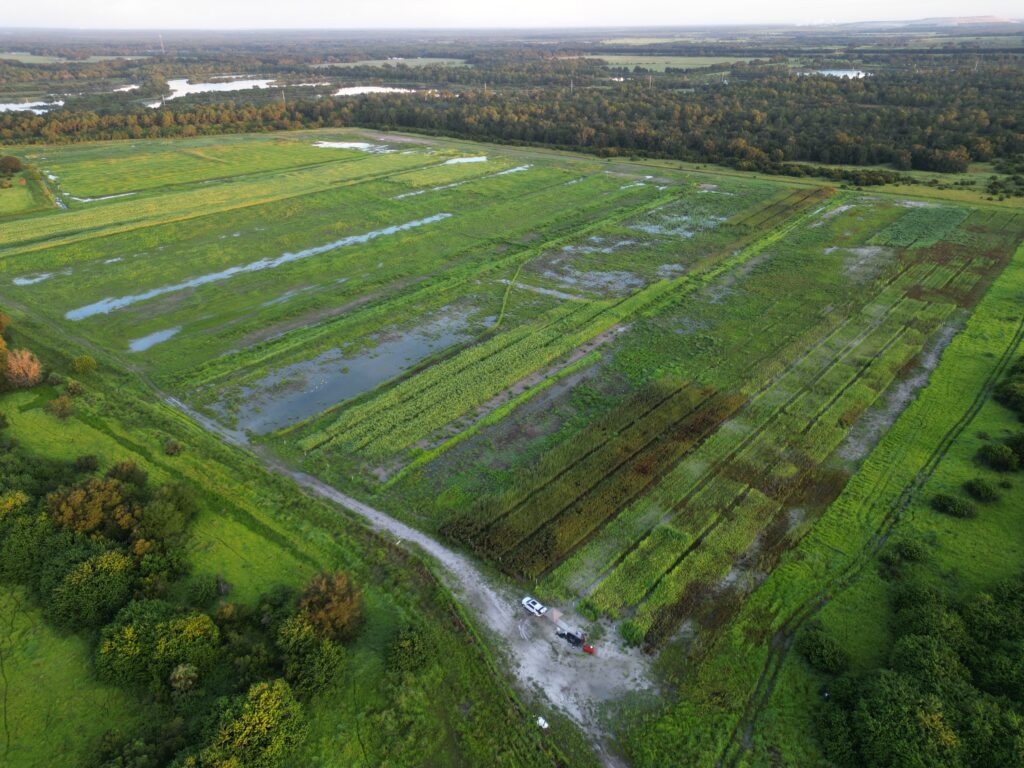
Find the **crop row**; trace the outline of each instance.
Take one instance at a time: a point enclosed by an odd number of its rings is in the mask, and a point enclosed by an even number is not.
[[[790,413],[745,452],[746,464],[754,470],[748,479],[768,498],[774,499],[778,508],[807,481],[813,478],[815,467],[837,448],[845,436],[849,425],[851,412],[859,413],[876,401],[902,367],[918,352],[926,337],[924,332],[911,329],[902,329],[882,343],[883,334],[878,334],[874,342],[875,350],[869,364],[862,366],[846,381],[841,384],[839,392],[822,402],[823,393],[805,395],[809,402],[803,412],[815,411],[810,420]],[[679,604],[687,601],[687,590],[694,581],[705,582],[706,563],[713,562],[717,572],[729,567],[746,548],[734,548],[718,543],[707,557],[690,562],[693,555],[687,556],[676,568],[677,576],[662,580],[637,614],[636,626],[647,630],[647,642],[656,643],[662,639],[667,617],[676,617],[680,610]],[[712,544],[730,536],[729,529],[737,525],[745,527],[747,522],[729,518],[708,539]],[[941,319],[943,313],[930,313],[933,325]],[[799,465],[789,464],[787,457],[799,457]],[[688,516],[691,510],[687,509],[680,512]],[[775,470],[783,470],[781,479]]]
[[[968,211],[964,208],[948,206],[913,207],[895,222],[871,239],[873,243],[902,248],[921,248],[933,245],[947,236],[967,217]]]
[[[677,301],[721,274],[749,260],[801,222],[801,218],[788,221],[728,258],[709,258],[703,271],[696,270],[675,280],[659,281],[625,299],[613,303],[599,302],[581,307],[560,308],[553,313],[555,319],[539,329],[526,327],[495,337],[436,365],[382,393],[373,400],[349,409],[331,425],[299,442],[307,453],[340,438],[351,449],[379,457],[401,450],[416,440],[443,426],[521,378],[616,324],[641,314],[652,313],[666,301]]]
[[[660,645],[676,630],[681,620],[692,611],[701,595],[699,589],[714,589],[720,587],[727,578],[737,555],[748,550],[779,509],[779,503],[752,489],[746,489],[737,499],[738,503],[726,512],[727,522],[718,528],[690,555],[661,581],[655,591],[639,609],[633,621],[634,626],[643,632],[645,640],[650,645]]]
[[[686,387],[678,390],[657,407],[630,424],[619,434],[561,472],[553,481],[546,484],[512,507],[489,509],[477,519],[487,527],[478,535],[470,540],[493,558],[498,558],[535,531],[544,523],[561,512],[649,445],[652,440],[672,425],[691,415],[711,394],[709,390]]]
[[[651,476],[658,477],[677,463],[680,458],[743,402],[741,397],[716,398],[713,407],[690,415],[681,423],[675,423],[670,412],[673,403],[670,399],[668,407],[647,413],[603,451],[591,450],[588,441],[575,441],[589,447],[572,472],[558,467],[557,483],[542,486],[544,493],[537,493],[537,485],[524,493],[521,486],[506,493],[507,505],[484,505],[489,511],[478,510],[449,522],[444,528],[448,535],[469,542],[480,552],[500,562],[503,568],[512,573],[536,577],[564,558],[582,541],[652,482]],[[777,232],[773,237],[762,237],[749,251],[760,250],[779,237]],[[635,449],[637,442],[642,443],[650,449]]]
[[[599,554],[584,553],[565,564],[556,575],[555,581],[569,581],[582,567],[581,557],[590,568],[606,562],[597,572],[606,573],[633,555],[633,549],[665,515],[667,510],[671,510],[690,500],[729,460],[750,443],[775,419],[786,404],[795,401],[806,387],[813,385],[817,378],[852,352],[864,337],[902,306],[903,291],[888,288],[854,316],[845,318],[833,326],[794,361],[784,366],[778,366],[773,358],[768,364],[759,366],[762,384],[751,393],[747,405],[722,429],[695,449],[694,454],[674,469],[645,497],[619,515],[610,527],[609,535],[598,543]],[[622,551],[620,542],[636,542]],[[594,563],[594,554],[600,561]],[[561,573],[567,569],[574,573]]]
[[[643,451],[600,482],[589,492],[543,526],[504,557],[501,564],[506,571],[535,580],[562,560],[611,518],[645,491],[704,438],[711,433],[743,403],[740,396],[716,395],[708,400],[688,417],[675,425]]]
[[[847,324],[798,365],[776,380],[743,411],[740,428],[722,429],[674,471],[656,490],[654,497],[645,501],[661,508],[678,510],[672,517],[682,514],[694,518],[686,528],[694,533],[707,524],[706,514],[693,515],[695,508],[706,509],[706,493],[730,466],[737,466],[744,458],[762,451],[778,460],[778,452],[793,443],[810,419],[818,419],[823,407],[833,399],[835,391],[864,375],[866,368],[859,360],[862,356],[883,351],[895,334],[902,334],[904,326],[920,303],[896,298],[896,294],[891,294],[890,303],[877,318],[870,307],[860,315],[860,321]],[[635,558],[652,555],[638,547],[630,553],[619,567],[631,568]],[[765,469],[771,465],[762,458],[747,464]],[[757,472],[748,481],[758,482]],[[844,364],[856,352],[857,359]]]

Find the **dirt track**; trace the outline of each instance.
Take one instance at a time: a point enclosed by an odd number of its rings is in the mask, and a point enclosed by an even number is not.
[[[608,766],[620,766],[617,758],[605,749],[607,734],[601,731],[596,714],[597,707],[628,692],[651,687],[648,659],[639,650],[626,648],[611,636],[598,643],[596,656],[586,655],[555,636],[555,624],[529,615],[520,605],[522,595],[502,585],[493,584],[468,557],[449,548],[437,540],[375,508],[343,493],[314,477],[288,467],[267,452],[256,450],[255,454],[269,470],[291,478],[307,492],[340,506],[362,518],[378,533],[394,537],[399,543],[415,546],[442,567],[440,575],[470,614],[495,636],[495,643],[504,652],[509,670],[523,689],[530,692],[538,691],[588,733]],[[174,397],[162,395],[163,400],[227,443],[251,450],[244,433],[230,429],[199,413]],[[584,625],[584,620],[565,606],[562,619],[571,625]]]

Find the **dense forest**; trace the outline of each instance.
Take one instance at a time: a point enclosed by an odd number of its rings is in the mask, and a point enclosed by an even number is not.
[[[670,67],[664,72],[609,66],[593,54],[500,48],[464,53],[468,66],[363,66],[321,64],[318,73],[348,82],[401,85],[417,92],[330,99],[331,91],[290,88],[309,78],[310,64],[301,57],[244,52],[178,60],[163,58],[98,62],[80,68],[109,85],[106,93],[86,94],[47,114],[0,112],[0,141],[7,143],[62,142],[344,126],[402,129],[482,140],[570,148],[605,156],[630,155],[729,164],[741,169],[801,174],[795,163],[889,167],[895,171],[962,172],[970,162],[1012,157],[1024,151],[1024,56],[1016,54],[889,52],[858,55],[856,63],[873,71],[859,80],[810,74],[783,55],[689,71]],[[171,76],[208,77],[229,68],[277,77],[281,90],[198,95],[154,110],[141,104],[137,97],[161,94]],[[65,64],[42,68],[6,61],[0,64],[0,88],[24,87],[48,72],[52,84],[83,75]],[[135,94],[108,92],[117,78],[131,77],[141,86]],[[835,65],[851,57],[805,58],[813,66]],[[872,183],[862,172],[845,176],[856,183]]]

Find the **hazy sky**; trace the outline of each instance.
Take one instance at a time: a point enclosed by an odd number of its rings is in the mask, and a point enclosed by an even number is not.
[[[710,3],[681,0],[504,0],[268,0],[45,0],[37,2],[5,0],[0,27],[173,28],[357,28],[616,26],[776,23],[814,23],[973,15],[1024,16],[1021,0],[857,0],[821,0],[812,3],[807,0],[719,0]]]

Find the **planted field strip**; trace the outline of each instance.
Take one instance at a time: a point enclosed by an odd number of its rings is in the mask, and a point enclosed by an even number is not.
[[[586,460],[636,420],[643,419],[685,388],[687,382],[664,379],[655,382],[629,397],[620,407],[613,409],[585,428],[575,440],[563,442],[543,454],[535,467],[517,476],[508,490],[480,499],[465,522],[478,532],[464,538],[475,538],[480,530],[495,519],[493,515],[510,511],[527,502],[538,492],[551,483],[560,479],[578,463]]]
[[[813,195],[817,190],[798,189],[790,191],[781,192],[761,206],[748,211],[744,211],[729,219],[727,223],[734,226],[755,227],[763,227],[765,223],[786,215]]]
[[[309,139],[282,139],[278,136],[273,138],[229,137],[147,141],[130,151],[131,173],[125,173],[125,147],[106,143],[70,145],[46,149],[46,160],[38,160],[40,167],[58,176],[64,190],[81,197],[99,197],[151,188],[173,186],[260,173],[288,171],[295,168],[363,159],[368,155],[357,151],[326,151],[313,145]]]
[[[721,648],[722,663],[744,669],[744,684],[735,686],[734,700],[722,703],[734,714],[735,727],[719,761],[725,765],[738,765],[747,748],[741,734],[751,731],[762,709],[768,704],[795,634],[838,594],[852,584],[871,564],[902,515],[917,498],[952,445],[968,428],[1024,343],[1024,319],[1020,319],[1020,287],[1024,282],[1024,247],[1020,247],[1002,275],[998,277],[961,333],[952,341],[926,387],[889,430],[858,471],[799,546],[799,552],[784,561],[746,603]],[[772,642],[750,644],[748,637],[772,638]]]
[[[711,532],[684,560],[685,565],[678,566],[664,577],[640,608],[632,621],[634,626],[644,632],[645,642],[658,646],[677,630],[680,622],[695,608],[700,588],[717,588],[729,573],[737,556],[750,548],[778,511],[778,503],[749,487],[736,496],[724,513],[725,521]]]
[[[416,456],[414,460],[404,467],[394,476],[388,480],[388,484],[393,484],[404,474],[428,463],[460,443],[468,439],[485,427],[496,424],[514,410],[562,379],[588,367],[600,359],[601,353],[596,349],[565,365],[551,370],[535,385],[513,396],[493,410],[488,412],[441,443]]]
[[[387,155],[373,158],[372,164],[363,159],[300,170],[274,176],[272,186],[263,178],[209,185],[199,189],[186,189],[152,197],[129,198],[96,208],[82,208],[53,215],[20,221],[17,227],[4,227],[0,232],[0,255],[7,257],[28,253],[74,242],[171,222],[195,218],[302,196],[342,185],[358,184],[437,162],[421,156]],[[7,265],[7,270],[24,268],[16,263]]]
[[[559,472],[557,476],[533,489],[519,502],[507,509],[486,507],[479,519],[485,526],[478,534],[470,538],[471,543],[498,559],[549,520],[561,512],[645,449],[665,429],[691,416],[706,403],[712,393],[705,389],[683,386],[674,391],[646,413],[640,415],[620,432],[598,444],[583,457]]]
[[[700,445],[634,509],[625,511],[624,516],[635,516],[650,520],[649,510],[670,510],[661,514],[660,521],[666,523],[685,513],[681,520],[692,533],[708,525],[706,514],[694,514],[694,508],[705,508],[699,498],[733,462],[741,461],[746,451],[764,449],[770,454],[793,442],[794,430],[791,424],[806,425],[809,419],[817,419],[839,400],[832,394],[837,388],[849,388],[867,373],[876,355],[891,347],[905,332],[904,327],[924,305],[901,298],[902,291],[887,289],[874,304],[867,307],[854,319],[839,326],[796,364],[761,389],[734,419]],[[606,575],[618,567],[635,567],[625,563],[643,548],[646,556],[651,556],[642,538],[601,572]],[[853,368],[842,363],[855,354],[870,357],[867,365],[853,361]],[[602,586],[602,576],[592,589]],[[672,567],[680,564],[682,554]],[[807,415],[799,416],[802,408]]]
[[[345,411],[334,424],[300,441],[301,449],[309,452],[343,437],[348,447],[369,456],[382,456],[398,451],[445,425],[529,373],[545,365],[616,324],[640,315],[656,313],[667,302],[678,302],[719,275],[748,261],[804,221],[803,216],[788,220],[731,256],[710,257],[702,268],[674,280],[660,281],[622,300],[556,309],[542,328],[525,327],[499,335],[390,388],[375,399]],[[801,198],[804,204],[819,197],[821,191],[812,190]]]
[[[903,328],[886,340],[884,333],[876,334],[875,344],[882,344],[873,353],[869,364],[861,366],[854,376],[841,387],[841,393],[822,404],[807,424],[797,415],[779,422],[772,434],[764,433],[760,441],[743,453],[751,456],[741,474],[747,474],[773,505],[771,512],[781,512],[786,501],[812,473],[817,463],[824,460],[842,441],[846,431],[839,418],[852,406],[855,398],[860,398],[859,410],[869,406],[889,384],[897,371],[919,350],[926,334]],[[657,582],[647,599],[643,602],[635,620],[635,627],[646,632],[646,641],[656,645],[664,640],[671,625],[665,617],[677,618],[681,614],[679,602],[689,602],[688,590],[696,582],[707,584],[708,564],[713,564],[712,574],[716,575],[728,569],[753,541],[744,533],[732,542],[745,543],[742,549],[719,543],[719,538],[730,539],[732,526],[747,526],[746,520],[728,519],[707,538],[714,545],[713,554],[694,562],[692,551],[684,553],[671,572]],[[781,485],[771,481],[773,466],[785,466],[785,454],[793,451],[811,463],[795,467],[795,474],[788,473]],[[865,386],[858,392],[852,388],[869,373],[874,375],[873,386]],[[915,335],[915,341],[898,346],[898,342],[907,334]],[[835,416],[825,421],[820,418],[829,411]],[[700,514],[697,524],[703,525],[707,514]],[[812,398],[809,392],[805,397],[812,400],[821,400],[822,394]],[[942,313],[933,313],[934,322],[942,318]]]
[[[661,424],[655,425],[651,433],[636,436],[638,440],[648,439],[642,446],[619,464],[612,467],[606,476],[550,519],[538,530],[499,560],[501,567],[511,573],[535,579],[560,562],[604,524],[608,519],[643,493],[690,450],[692,446],[716,428],[743,403],[740,396],[717,395],[705,401],[685,418],[665,430]],[[615,448],[621,452],[629,451],[633,446],[617,440]]]
[[[921,248],[933,245],[947,236],[968,216],[968,210],[963,208],[948,206],[912,208],[895,222],[873,238],[870,242],[902,248]]]
[[[508,250],[507,254],[495,258],[487,246],[503,244],[504,233],[489,241],[470,240],[457,250],[446,253],[437,273],[425,276],[426,280],[400,295],[386,294],[354,316],[347,314],[311,325],[304,325],[258,345],[212,361],[187,374],[181,384],[196,387],[216,383],[229,376],[238,379],[240,372],[281,364],[293,355],[308,356],[311,350],[320,349],[324,344],[337,345],[337,339],[351,336],[347,326],[360,325],[357,336],[366,336],[370,331],[363,329],[377,317],[381,323],[394,323],[396,318],[411,317],[452,302],[482,281],[508,271],[551,245],[552,241],[524,248],[520,246]],[[664,196],[609,215],[609,206],[628,198],[628,193],[618,193],[607,201],[598,200],[575,211],[572,228],[558,236],[553,242],[558,244],[584,237],[610,219],[615,220],[664,203]],[[480,213],[482,222],[492,221],[493,215],[483,207]],[[592,220],[595,214],[603,217],[598,222]],[[545,198],[545,204],[550,207],[551,200]]]

